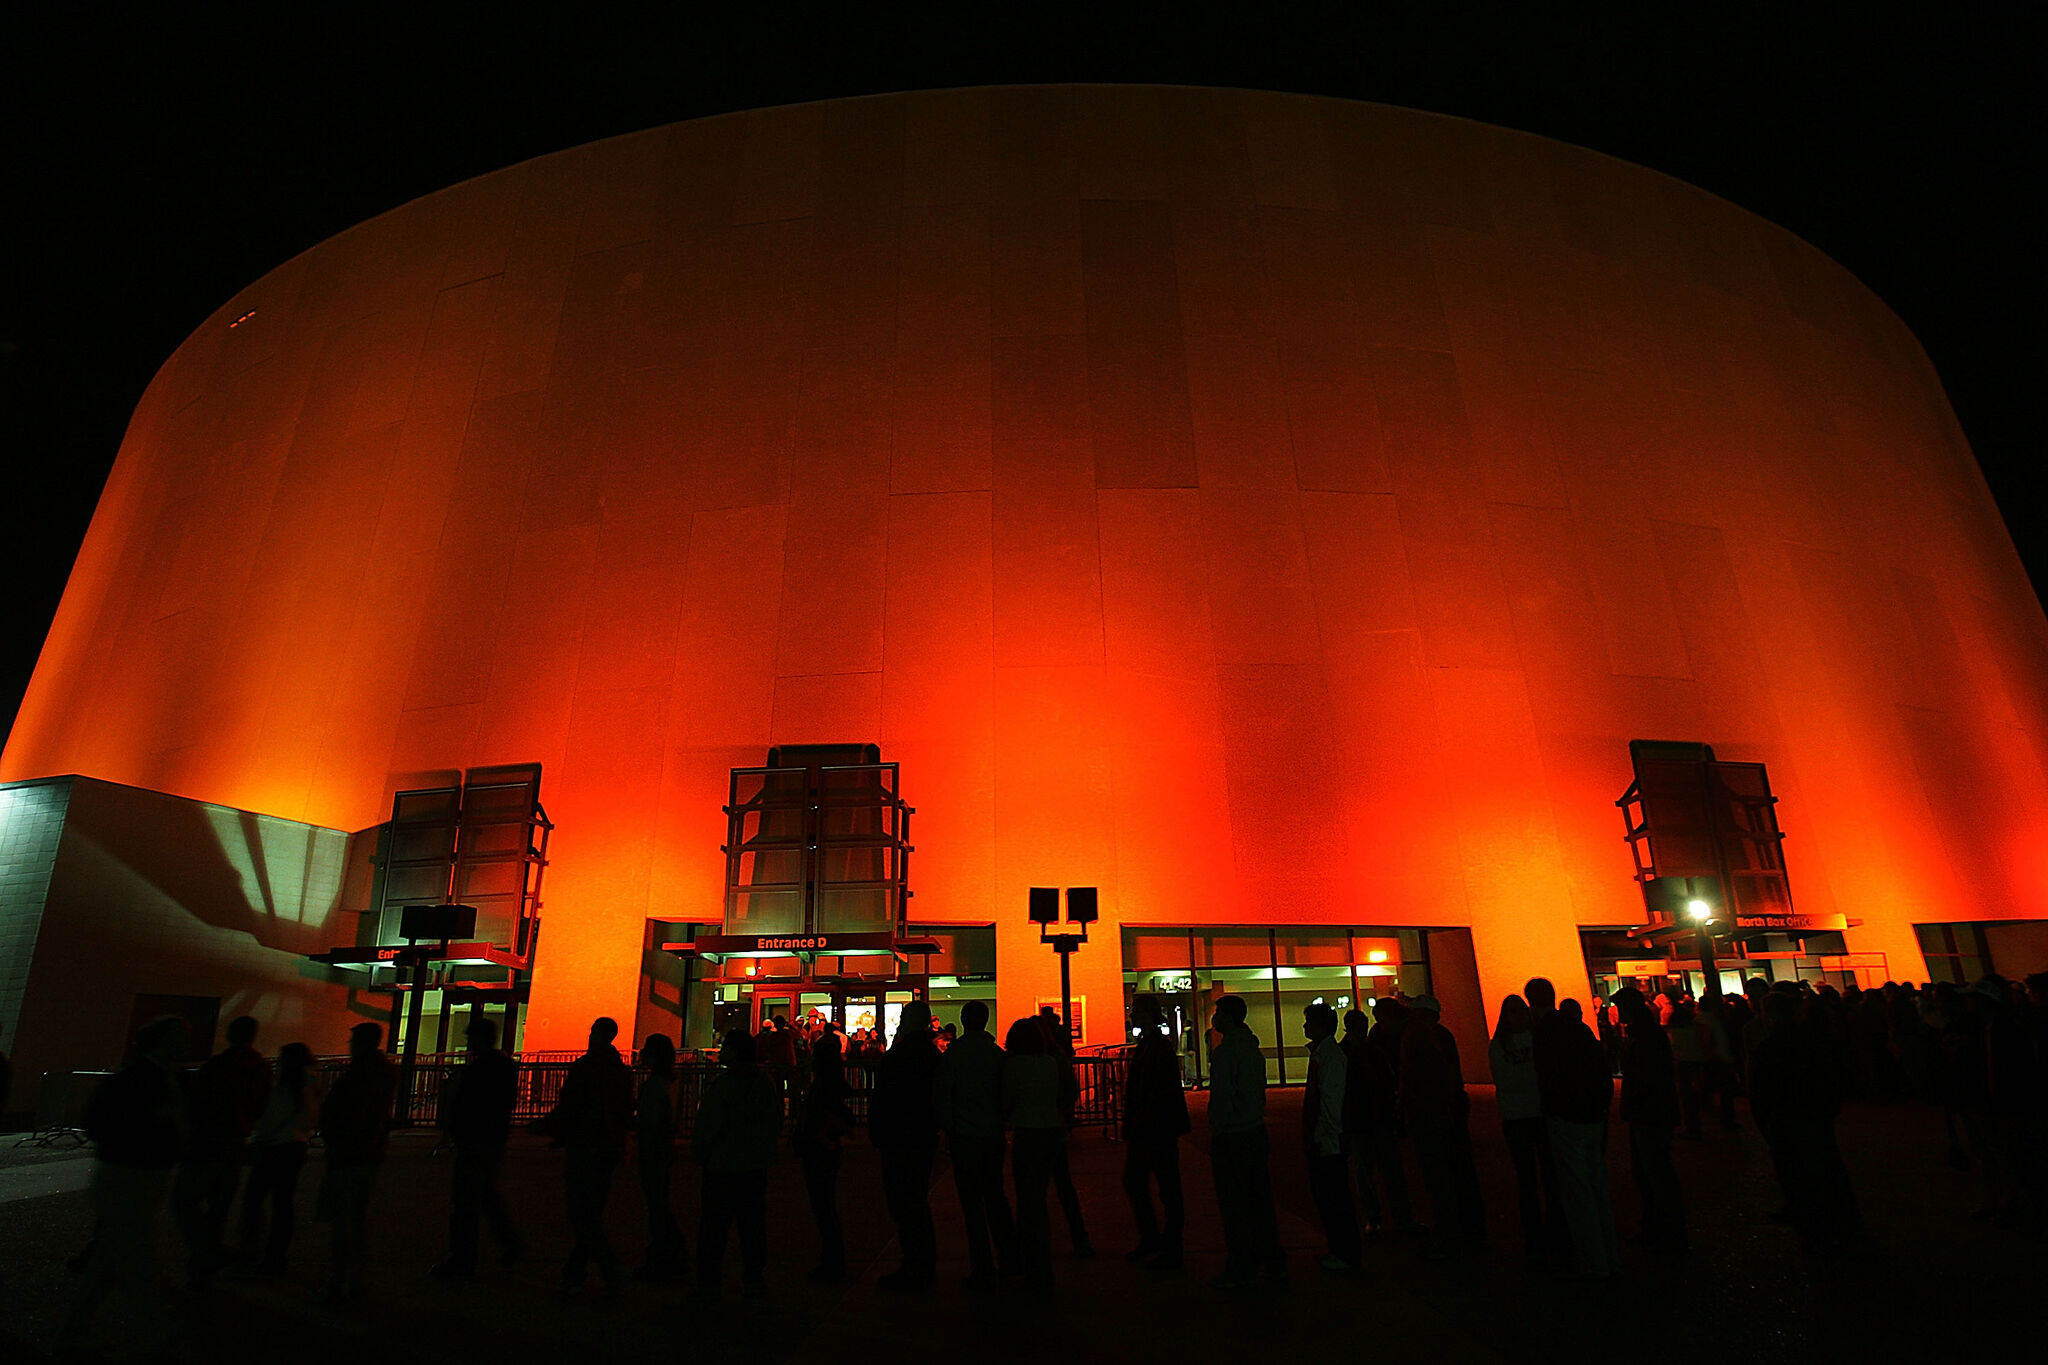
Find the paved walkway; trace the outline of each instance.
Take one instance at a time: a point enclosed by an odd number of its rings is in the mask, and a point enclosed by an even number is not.
[[[447,1157],[430,1155],[431,1139],[400,1137],[377,1193],[372,1294],[346,1310],[311,1304],[325,1264],[325,1227],[309,1222],[318,1165],[308,1165],[292,1274],[271,1282],[222,1280],[203,1297],[171,1293],[191,1361],[595,1361],[625,1358],[740,1361],[1070,1361],[1581,1360],[1619,1351],[1665,1361],[1836,1357],[1878,1351],[1898,1360],[1961,1347],[1974,1358],[1999,1358],[2037,1316],[2043,1242],[1973,1224],[1974,1178],[1947,1166],[1939,1116],[1917,1108],[1858,1108],[1844,1118],[1843,1141],[1873,1233],[1867,1251],[1831,1261],[1803,1256],[1789,1231],[1762,1216],[1776,1203],[1765,1152],[1753,1133],[1713,1134],[1678,1151],[1697,1249],[1681,1261],[1627,1254],[1621,1283],[1589,1286],[1524,1270],[1514,1224],[1512,1178],[1486,1089],[1475,1089],[1474,1127],[1493,1241],[1484,1258],[1468,1263],[1421,1262],[1407,1243],[1374,1244],[1362,1275],[1324,1276],[1312,1264],[1321,1247],[1297,1145],[1299,1091],[1274,1093],[1275,1179],[1293,1281],[1225,1294],[1207,1287],[1221,1260],[1221,1238],[1200,1131],[1183,1156],[1189,1193],[1188,1274],[1164,1276],[1124,1265],[1131,1226],[1118,1181],[1123,1149],[1091,1133],[1076,1139],[1075,1167],[1100,1259],[1057,1259],[1058,1292],[967,1296],[956,1283],[964,1259],[958,1210],[942,1162],[933,1196],[946,1275],[931,1293],[905,1299],[872,1288],[896,1254],[871,1149],[853,1149],[841,1185],[856,1277],[846,1286],[811,1286],[801,1278],[815,1247],[794,1163],[782,1162],[771,1179],[771,1293],[764,1300],[705,1303],[680,1287],[640,1285],[563,1300],[552,1289],[567,1237],[559,1199],[560,1154],[524,1140],[508,1158],[509,1181],[535,1254],[526,1263],[450,1287],[424,1276],[444,1252]],[[64,1189],[22,1188],[0,1208],[0,1362],[42,1360],[73,1282],[60,1265],[90,1234],[80,1161],[0,1162],[0,1179],[55,1179]],[[628,1171],[615,1189],[609,1226],[629,1265],[642,1245],[637,1187]],[[1635,1203],[1622,1141],[1609,1154],[1623,1237],[1633,1230]],[[116,1354],[136,1333],[118,1300],[103,1318]],[[679,1211],[695,1251],[695,1178],[679,1181]],[[1067,1246],[1055,1208],[1055,1248]]]

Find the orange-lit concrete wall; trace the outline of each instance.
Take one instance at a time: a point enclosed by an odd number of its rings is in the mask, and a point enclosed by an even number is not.
[[[874,739],[904,765],[917,816],[916,913],[998,923],[1004,1014],[1057,987],[1053,960],[1021,924],[1029,883],[1099,883],[1110,921],[1468,924],[1489,999],[1540,971],[1584,992],[1575,927],[1640,918],[1615,812],[1632,736],[1699,739],[1772,768],[1799,901],[1861,919],[1849,942],[1919,976],[1912,921],[2040,915],[2048,870],[2048,627],[1925,355],[1882,303],[1813,249],[1739,209],[1656,174],[1534,137],[1384,107],[1238,92],[1050,88],[917,94],[788,108],[662,128],[534,161],[415,202],[307,251],[230,300],[163,368],[136,413],[3,761],[0,779],[73,771],[348,830],[379,820],[408,773],[538,758],[559,830],[530,1044],[571,1046],[596,1010],[631,1017],[643,918],[716,914],[724,774],[777,741]],[[1113,934],[1075,961],[1096,1034],[1115,1031],[1118,963]]]

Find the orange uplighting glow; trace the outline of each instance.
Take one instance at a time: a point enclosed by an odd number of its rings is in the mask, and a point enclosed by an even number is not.
[[[483,764],[541,761],[555,836],[526,1047],[576,1047],[596,1013],[632,1018],[647,919],[717,920],[726,775],[781,742],[879,742],[916,809],[913,920],[995,924],[1002,1017],[1058,994],[1058,963],[1024,913],[1030,886],[1099,886],[1102,919],[1072,967],[1093,1042],[1119,1038],[1123,925],[1467,926],[1488,1002],[1541,973],[1584,996],[1580,927],[1639,923],[1644,910],[1613,815],[1635,737],[1695,739],[1770,768],[1801,909],[1855,918],[1846,946],[1922,977],[1914,922],[2034,912],[2048,876],[2048,663],[2043,616],[1927,359],[1897,318],[1846,272],[1789,234],[1670,178],[1529,136],[1381,106],[1230,91],[1086,87],[934,92],[808,105],[665,127],[550,156],[429,196],[323,243],[249,286],[168,360],[136,411],[0,765],[0,780],[74,772],[350,831],[387,818],[393,791]]]

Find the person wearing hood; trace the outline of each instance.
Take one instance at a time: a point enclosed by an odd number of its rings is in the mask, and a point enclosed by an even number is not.
[[[1031,1288],[1048,1292],[1053,1286],[1048,1196],[1052,1183],[1056,1154],[1063,1151],[1067,1138],[1066,1118],[1060,1090],[1060,1069],[1039,1019],[1029,1015],[1014,1022],[1007,1033],[1002,1080],[1002,1102],[1005,1121],[1012,1134],[1019,1267]]]
[[[1279,1280],[1287,1275],[1271,1185],[1268,1136],[1265,1121],[1266,1066],[1258,1038],[1246,1024],[1246,1005],[1242,996],[1226,995],[1215,1004],[1213,1019],[1217,1036],[1211,1049],[1210,1124],[1212,1173],[1224,1228],[1226,1258],[1224,1270],[1213,1282],[1217,1288],[1236,1288],[1251,1284],[1261,1273]]]
[[[776,1153],[785,1114],[781,1082],[757,1063],[755,1037],[742,1027],[729,1032],[720,1043],[720,1074],[706,1087],[698,1111],[690,1149],[702,1168],[697,1281],[700,1294],[716,1296],[722,1288],[724,1252],[729,1228],[737,1226],[741,1251],[743,1295],[753,1299],[765,1293],[767,1172]]]
[[[894,1036],[878,1067],[869,1112],[870,1140],[879,1151],[886,1203],[897,1230],[903,1258],[899,1269],[880,1278],[879,1286],[892,1291],[918,1291],[929,1287],[936,1274],[936,1235],[928,1192],[939,1132],[936,1104],[936,1076],[939,1054],[932,1037],[930,1008],[922,1001],[905,1004]]]
[[[1403,1037],[1397,1104],[1411,1140],[1432,1208],[1430,1256],[1464,1255],[1485,1233],[1476,1175],[1472,1168],[1469,1138],[1469,1109],[1455,1037],[1440,1022],[1440,1002],[1426,994],[1410,1002],[1410,1023]]]

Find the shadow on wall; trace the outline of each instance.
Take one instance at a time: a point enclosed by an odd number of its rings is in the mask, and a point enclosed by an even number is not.
[[[110,1067],[123,1057],[136,996],[215,997],[222,1020],[247,1013],[261,1021],[263,1051],[301,1040],[319,1052],[340,1051],[348,1026],[360,1018],[388,1019],[383,1000],[357,999],[345,974],[306,962],[304,954],[355,941],[355,923],[342,908],[351,837],[344,833],[82,778],[76,780],[30,970],[17,1040],[17,1110],[33,1106],[41,1071]]]

